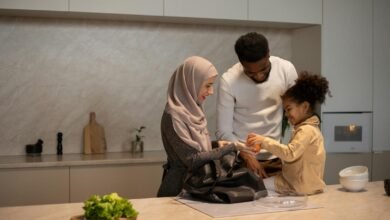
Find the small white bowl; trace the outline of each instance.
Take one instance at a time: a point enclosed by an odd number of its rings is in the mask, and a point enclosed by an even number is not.
[[[368,178],[358,179],[351,179],[348,177],[340,177],[340,182],[341,184],[346,190],[354,192],[361,191],[363,190],[368,182]]]
[[[340,171],[339,174],[340,177],[347,177],[353,179],[364,179],[368,178],[368,168],[365,166],[351,166],[346,168],[345,168]]]
[[[341,170],[339,173],[340,180],[340,184],[347,190],[357,192],[355,191],[360,191],[364,189],[369,179],[368,172],[368,168],[365,166],[351,166]]]

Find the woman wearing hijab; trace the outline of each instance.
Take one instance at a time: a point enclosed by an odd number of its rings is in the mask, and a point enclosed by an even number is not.
[[[216,68],[207,60],[201,57],[193,56],[186,59],[183,64],[178,67],[171,77],[168,88],[168,100],[162,117],[161,126],[161,131],[163,143],[168,159],[167,163],[164,167],[164,172],[163,179],[158,192],[158,197],[171,196],[177,196],[182,190],[184,179],[187,173],[200,167],[209,161],[217,159],[224,155],[243,147],[241,146],[221,141],[212,144],[218,146],[213,150],[207,126],[207,122],[202,105],[206,97],[214,93],[213,84],[218,74]]]

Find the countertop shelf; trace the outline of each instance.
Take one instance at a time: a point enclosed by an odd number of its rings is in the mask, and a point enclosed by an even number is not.
[[[81,154],[48,155],[32,156],[19,155],[21,156],[0,156],[0,169],[17,168],[49,167],[79,166],[98,165],[130,164],[160,163],[166,162],[166,153],[163,151],[148,151],[141,153],[117,152],[114,153],[96,154],[89,155]]]

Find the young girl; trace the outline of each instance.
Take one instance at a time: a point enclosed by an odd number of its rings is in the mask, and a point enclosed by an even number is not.
[[[308,195],[323,192],[325,185],[323,178],[326,152],[324,146],[323,136],[320,130],[320,119],[314,112],[316,104],[322,104],[325,100],[326,93],[329,93],[328,84],[326,78],[306,72],[302,72],[299,76],[294,86],[287,90],[282,97],[285,113],[290,123],[293,127],[293,133],[290,142],[286,145],[267,137],[252,133],[247,136],[247,146],[253,146],[258,142],[262,148],[267,150],[279,157],[283,161],[282,172],[276,176],[265,179],[266,186],[271,181],[271,186],[268,190],[273,190],[279,193],[285,194]]]

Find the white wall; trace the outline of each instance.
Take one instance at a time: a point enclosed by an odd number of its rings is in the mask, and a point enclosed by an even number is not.
[[[236,39],[241,35],[250,31],[263,32],[270,40],[271,54],[291,59],[291,31],[277,29],[208,25],[190,25],[120,21],[75,20],[17,17],[0,17],[0,155],[24,155],[24,145],[34,143],[41,137],[44,142],[44,154],[56,154],[56,133],[60,131],[64,133],[63,147],[65,153],[82,153],[82,129],[87,124],[89,111],[96,111],[97,120],[105,129],[109,152],[130,151],[129,143],[133,137],[135,128],[145,124],[145,150],[163,150],[160,135],[160,118],[164,108],[168,81],[175,68],[187,57],[193,55],[204,56],[215,64],[221,74],[237,61],[233,46]],[[211,134],[215,132],[215,96],[206,101],[206,110]]]

